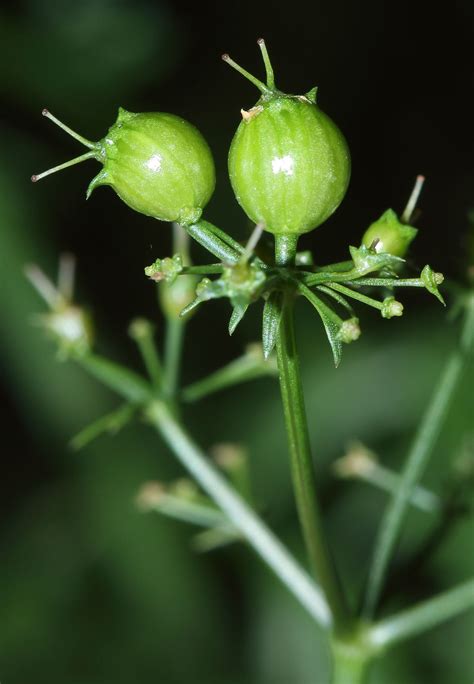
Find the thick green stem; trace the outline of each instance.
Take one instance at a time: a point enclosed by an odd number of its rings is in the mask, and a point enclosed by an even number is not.
[[[333,671],[331,680],[332,684],[362,684],[366,681],[367,669],[368,664],[364,656],[359,653],[354,653],[354,657],[350,658],[333,654]]]
[[[472,294],[466,305],[466,312],[460,342],[449,358],[440,377],[408,455],[399,485],[386,510],[380,524],[367,583],[363,612],[365,618],[370,619],[374,613],[385,579],[390,559],[396,547],[400,534],[402,524],[409,505],[413,490],[423,473],[428,462],[430,455],[442,428],[450,403],[462,374],[468,354],[474,343],[474,297]]]
[[[332,646],[332,671],[331,684],[365,684],[368,673],[368,669],[372,658],[372,651],[364,644],[360,643],[356,636],[355,638],[345,641],[333,641]]]
[[[315,574],[323,589],[332,612],[335,629],[343,632],[349,621],[348,612],[328,546],[325,539],[317,497],[315,476],[312,462],[309,437],[294,329],[294,318],[293,314],[294,294],[288,291],[284,297],[282,317],[277,338],[277,353],[281,393],[288,437],[292,478],[299,518],[309,558]],[[282,240],[276,235],[276,261],[278,265],[288,265],[294,262],[296,251],[296,241]]]

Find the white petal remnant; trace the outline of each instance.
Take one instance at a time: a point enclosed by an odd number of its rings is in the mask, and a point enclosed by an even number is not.
[[[251,109],[247,111],[243,109],[241,109],[241,114],[244,122],[247,123],[249,122],[262,112],[264,108],[260,105],[258,105],[251,108]]]

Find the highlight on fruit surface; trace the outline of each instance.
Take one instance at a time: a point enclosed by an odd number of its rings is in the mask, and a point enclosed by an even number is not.
[[[304,95],[288,95],[276,89],[274,74],[264,40],[259,38],[258,44],[261,50],[266,72],[266,84],[249,73],[226,54],[221,58],[261,90],[261,96],[254,107],[241,111],[242,120],[232,141],[229,153],[229,175],[236,198],[251,220],[264,225],[267,231],[280,235],[298,235],[314,229],[326,220],[339,206],[347,189],[350,176],[350,155],[344,136],[336,125],[316,104],[316,87]]]
[[[215,187],[215,174],[213,158],[209,147],[201,134],[192,124],[173,114],[155,112],[149,113],[131,113],[120,107],[117,120],[103,139],[97,142],[91,142],[62,123],[47,110],[42,110],[44,115],[89,149],[87,153],[32,177],[33,182],[88,159],[97,159],[104,167],[91,182],[87,191],[87,198],[99,185],[110,185],[127,205],[138,212],[165,221],[175,221],[186,226],[198,220]]]

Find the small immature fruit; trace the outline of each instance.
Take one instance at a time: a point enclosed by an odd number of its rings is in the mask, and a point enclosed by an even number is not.
[[[132,113],[120,108],[117,120],[102,140],[96,143],[86,140],[53,117],[46,109],[42,113],[49,118],[90,149],[88,153],[38,175],[31,177],[33,181],[86,159],[93,158],[102,163],[104,168],[90,183],[87,193],[87,198],[99,185],[110,185],[127,205],[138,212],[165,221],[175,221],[184,225],[191,224],[197,221],[213,192],[215,184],[215,175],[213,159],[207,143],[196,128],[178,116],[164,113]]]
[[[229,171],[231,183],[238,201],[253,222],[264,224],[266,230],[278,235],[298,235],[309,231],[323,223],[336,209],[344,197],[350,179],[350,154],[344,137],[333,121],[316,105],[316,88],[302,96],[288,95],[276,89],[272,69],[264,41],[260,38],[259,42],[266,68],[267,84],[263,83],[240,67],[226,54],[223,59],[257,86],[262,94],[256,105],[248,111],[242,110],[242,120],[233,139],[229,154]]]
[[[422,175],[418,175],[414,186],[407,204],[400,218],[397,215],[392,209],[388,209],[373,223],[369,227],[365,232],[362,238],[362,245],[373,248],[378,253],[387,253],[399,257],[405,256],[411,243],[415,238],[417,234],[417,229],[409,224],[415,211],[417,201],[422,189],[425,179]]]
[[[416,236],[417,229],[409,225],[402,224],[397,215],[392,209],[388,209],[373,223],[369,227],[364,234],[361,243],[367,247],[373,247],[376,252],[381,252],[390,254],[394,256],[404,257],[410,244]]]

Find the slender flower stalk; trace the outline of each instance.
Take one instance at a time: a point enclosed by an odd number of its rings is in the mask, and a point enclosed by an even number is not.
[[[150,322],[142,318],[133,320],[129,328],[129,333],[136,343],[138,347],[150,380],[156,389],[160,388],[162,381],[162,371],[161,362],[153,338],[153,328]]]
[[[77,358],[77,362],[88,372],[127,400],[141,403],[145,408],[147,419],[161,435],[176,456],[196,481],[221,509],[242,535],[321,627],[329,629],[332,623],[331,612],[322,591],[253,510],[232,488],[193,441],[174,415],[173,408],[168,402],[156,400],[153,396],[149,387],[139,376],[117,364],[99,356],[90,354]]]
[[[319,588],[296,562],[281,543],[252,510],[217,471],[207,458],[193,442],[175,418],[165,403],[156,401],[150,404],[146,413],[149,421],[159,432],[177,457],[199,484],[220,507],[242,535],[319,624],[328,629],[331,624],[331,614],[323,594]]]
[[[186,323],[186,319],[179,317],[179,311],[190,302],[181,300],[182,293],[178,292],[177,297],[172,294],[177,283],[169,285],[167,290],[168,298],[168,307],[164,306],[164,302],[161,302],[166,318],[164,350],[164,365],[162,381],[162,389],[165,396],[172,401],[176,400],[179,389],[180,374]],[[173,227],[173,253],[181,255],[183,266],[191,266],[189,236],[181,226],[175,223]],[[171,302],[173,311],[167,311]]]
[[[163,387],[165,395],[171,399],[175,398],[178,391],[181,360],[182,351],[184,342],[184,333],[185,321],[181,319],[168,319],[166,326],[164,360]]]
[[[362,444],[355,442],[349,448],[346,455],[335,461],[333,465],[333,472],[339,477],[345,479],[356,479],[372,485],[392,495],[400,485],[400,474],[380,465],[375,454],[368,449]],[[413,490],[410,500],[411,505],[426,513],[435,514],[440,513],[443,508],[442,499],[435,493],[417,484]]]
[[[474,608],[474,578],[461,584],[398,614],[385,619],[374,625],[369,631],[369,641],[377,649],[383,649],[422,633],[466,611]]]
[[[235,385],[262,377],[272,377],[277,375],[277,368],[274,358],[264,359],[260,345],[255,344],[248,347],[244,355],[232,361],[228,364],[202,379],[195,382],[188,386],[183,388],[181,395],[182,400],[186,402],[194,402],[213,393]]]

